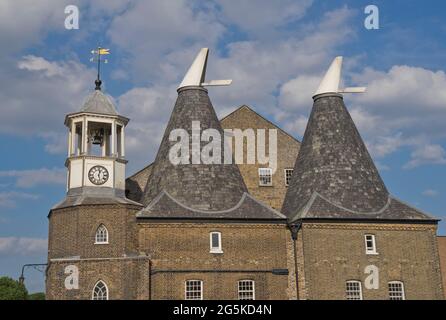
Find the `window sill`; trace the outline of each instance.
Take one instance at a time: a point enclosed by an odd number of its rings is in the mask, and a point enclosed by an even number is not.
[[[379,255],[379,253],[375,252],[366,252],[366,255]]]
[[[211,250],[210,253],[213,254],[223,254],[223,251],[221,250]]]
[[[96,242],[93,244],[98,245],[107,245],[110,243],[106,242]]]

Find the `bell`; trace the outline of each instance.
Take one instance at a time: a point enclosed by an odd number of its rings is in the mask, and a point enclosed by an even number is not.
[[[97,145],[102,145],[104,137],[104,131],[103,129],[99,129],[94,131],[92,137],[92,144]]]

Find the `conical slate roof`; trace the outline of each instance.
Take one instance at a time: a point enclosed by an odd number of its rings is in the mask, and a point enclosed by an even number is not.
[[[83,112],[94,113],[98,114],[111,115],[118,115],[118,114],[114,106],[109,97],[108,97],[100,90],[94,90],[94,92],[89,95],[86,100],[80,111]]]
[[[319,218],[368,219],[390,219],[395,220],[416,219],[435,220],[434,218],[415,209],[390,196],[344,103],[342,95],[335,93],[323,93],[315,96],[313,107],[295,165],[292,180],[286,194],[282,211],[290,221],[306,218]]]
[[[283,211],[286,215],[292,215],[301,209],[309,200],[314,192],[317,192],[334,203],[346,208],[360,212],[366,212],[377,211],[384,207],[388,198],[388,192],[367,150],[353,121],[344,104],[342,96],[338,94],[324,94],[315,98],[313,108],[294,169],[293,178],[285,199]]]
[[[173,164],[169,158],[169,149],[178,142],[169,140],[170,133],[175,129],[184,129],[192,138],[192,121],[200,121],[201,131],[211,128],[217,130],[223,138],[223,130],[209,98],[207,90],[200,86],[186,86],[178,90],[178,97],[155,160],[150,178],[146,186],[142,202],[146,206],[164,191],[179,203],[189,208],[200,210],[218,211],[235,207],[247,190],[239,170],[236,164],[192,164],[192,143],[189,144],[190,155],[188,164]],[[210,142],[200,142],[201,148]],[[221,147],[224,151],[224,142],[222,138]]]

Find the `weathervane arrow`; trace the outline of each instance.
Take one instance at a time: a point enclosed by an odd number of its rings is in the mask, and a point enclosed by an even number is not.
[[[103,48],[99,46],[98,47],[98,48],[94,50],[91,50],[91,54],[94,56],[89,60],[92,62],[97,62],[97,78],[95,81],[95,86],[96,84],[95,90],[101,90],[101,86],[102,82],[100,78],[100,71],[101,61],[104,63],[108,63],[108,59],[102,59],[101,56],[110,54],[110,49]]]

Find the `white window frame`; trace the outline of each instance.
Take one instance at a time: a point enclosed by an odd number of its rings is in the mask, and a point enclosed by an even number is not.
[[[376,238],[374,234],[366,234],[365,236],[364,234],[365,247],[365,251],[367,255],[377,255],[378,253],[376,249]],[[366,239],[369,237],[371,237],[371,239],[373,247],[369,249],[368,245],[367,244],[368,240]]]
[[[292,168],[288,168],[284,169],[284,174],[285,186],[289,186],[289,183],[287,183],[287,171],[292,171],[292,172],[295,170]],[[291,183],[291,178],[293,173],[292,173],[290,177],[290,181]]]
[[[184,299],[187,300],[203,300],[203,281],[201,280],[194,279],[190,279],[185,281],[185,292]],[[187,291],[187,286],[188,282],[199,282],[200,284],[200,299],[188,299],[187,297],[188,289]]]
[[[222,246],[222,239],[221,232],[217,231],[214,231],[210,232],[210,253],[223,253]],[[217,247],[213,247],[213,239],[212,239],[214,234],[217,234],[218,236],[218,242],[219,246]]]
[[[104,299],[95,299],[95,290],[99,283],[102,283],[104,285],[106,292],[106,298],[105,300],[109,300],[109,290],[107,284],[102,280],[98,280],[93,287],[92,294],[92,300],[102,300]]]
[[[97,228],[95,234],[95,240],[94,244],[101,245],[105,245],[109,244],[109,233],[107,227],[103,224],[101,223]],[[105,231],[106,237],[106,241],[98,241],[98,233],[100,228],[103,228]]]
[[[362,285],[361,281],[355,280],[348,280],[345,285],[346,295],[346,299],[349,300],[363,300]],[[349,293],[354,293],[353,291],[349,290],[348,285],[349,284],[358,284],[359,290],[359,299],[355,299],[349,298]]]
[[[272,180],[273,176],[272,169],[270,168],[259,168],[258,170],[259,186],[271,186],[273,185],[273,181]],[[262,181],[261,177],[266,175],[261,171],[267,172],[270,176],[270,183],[266,184],[262,183]]]
[[[405,292],[404,283],[401,281],[392,281],[388,282],[388,290],[389,300],[405,300]],[[391,291],[390,288],[391,285],[395,285],[396,284],[401,286],[401,299],[392,299],[391,292],[397,293],[395,292],[397,291]]]
[[[238,300],[255,300],[255,281],[250,279],[242,279],[237,282],[238,292]],[[240,290],[240,284],[243,282],[251,282],[252,284],[252,295],[252,299],[243,299],[241,298],[240,293],[244,292],[244,293],[248,292],[249,294],[251,291],[251,290]]]

